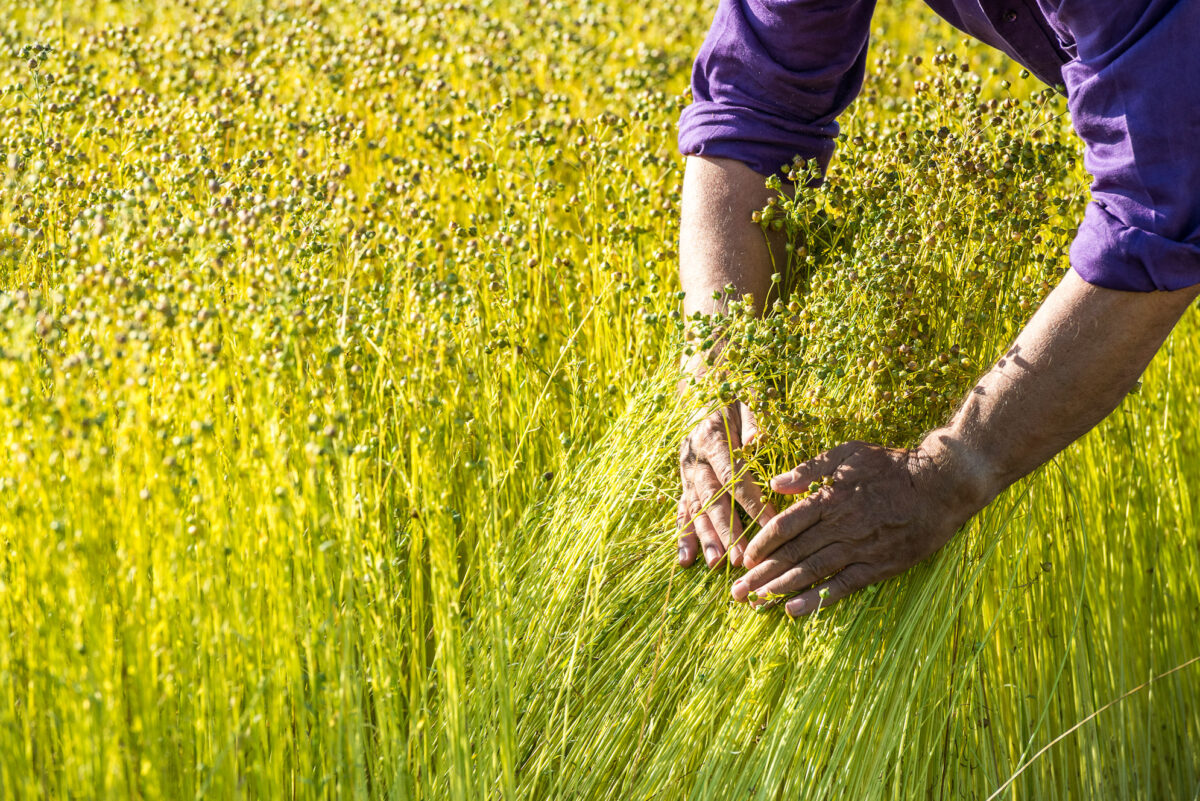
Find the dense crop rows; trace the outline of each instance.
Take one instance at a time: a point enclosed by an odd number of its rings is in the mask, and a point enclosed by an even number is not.
[[[729,601],[732,571],[674,567],[674,449],[694,409],[672,393],[680,351],[732,332],[731,371],[687,400],[745,396],[761,406],[766,441],[753,463],[766,472],[855,435],[902,444],[941,418],[1059,277],[1086,183],[1060,99],[1016,75],[1016,68],[894,8],[880,9],[875,61],[826,185],[774,203],[758,219],[792,235],[779,264],[779,308],[769,318],[695,321],[701,340],[685,342],[675,280],[681,161],[673,147],[690,62],[712,10],[699,5],[568,3],[2,2],[0,57],[0,797],[793,798],[986,797],[1020,769],[1011,791],[1024,798],[1186,797],[1200,786],[1200,706],[1192,667],[1138,690],[1028,764],[1035,751],[1099,708],[1198,654],[1187,625],[1199,613],[1197,521],[1200,354],[1189,316],[1134,397],[1098,432],[999,500],[932,562],[800,625]]]

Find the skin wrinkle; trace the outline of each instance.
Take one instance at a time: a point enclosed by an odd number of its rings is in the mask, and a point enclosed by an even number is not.
[[[858,441],[839,446],[777,477],[772,485],[780,494],[806,494],[804,480],[833,475],[834,482],[780,514],[763,514],[761,531],[749,542],[743,560],[750,571],[733,584],[733,597],[741,602],[791,569],[814,583],[786,602],[788,614],[802,614],[831,605],[848,593],[902,572],[937,551],[963,524],[1013,482],[1037,468],[1108,415],[1130,389],[1200,288],[1154,293],[1124,292],[1091,285],[1069,271],[1002,356],[986,371],[946,425],[929,433],[915,449],[892,449]],[[680,270],[687,310],[712,310],[711,288],[731,283],[742,293],[753,292],[759,309],[772,267],[761,229],[749,220],[750,212],[765,205],[761,177],[739,163],[690,157],[686,171]],[[701,423],[688,439],[700,461],[681,470],[713,476],[711,461],[739,446],[736,420],[726,428],[728,415],[741,413],[731,406]],[[711,539],[712,509],[701,525],[681,530],[681,563],[687,565],[698,544],[694,528]],[[826,553],[832,541],[841,541],[846,550],[833,565],[813,565],[814,553]],[[729,264],[728,252],[757,254],[735,269]],[[727,493],[716,502],[732,511],[733,500]],[[694,493],[684,475],[684,499]]]
[[[1177,293],[1124,293],[1090,287],[1072,274],[1067,279],[1074,291],[1064,300],[1058,289],[1031,323],[1035,324],[1046,318],[1045,334],[1037,339],[1034,347],[1026,347],[1019,340],[1015,346],[1018,353],[1027,354],[1024,370],[993,369],[980,381],[981,385],[993,390],[986,402],[971,395],[956,417],[963,430],[983,429],[991,417],[1016,418],[1008,421],[1017,437],[1028,440],[1032,451],[1046,454],[1046,458],[1064,444],[1078,438],[1112,410],[1141,373],[1153,352],[1170,329],[1154,311],[1147,315],[1147,324],[1156,327],[1138,348],[1137,358],[1112,357],[1100,343],[1111,337],[1111,330],[1100,321],[1117,321],[1123,318],[1117,307],[1129,304],[1142,305],[1149,309],[1163,305],[1172,323],[1186,306],[1179,305],[1197,294],[1195,288]],[[1049,436],[1010,411],[1014,405],[1022,404],[1020,393],[1011,391],[1019,385],[1038,382],[1057,372],[1089,384],[1085,392],[1094,403],[1095,412],[1082,416],[1075,411],[1082,403],[1077,397],[1049,394],[1041,400],[1043,406],[1042,417],[1056,420],[1059,428],[1058,435]],[[1114,382],[1109,385],[1086,382],[1086,371],[1081,366],[1100,360],[1114,373]]]
[[[765,205],[774,192],[764,187],[762,177],[737,161],[690,157],[685,175],[680,238],[680,280],[685,292],[684,311],[687,318],[696,312],[712,314],[726,311],[724,289],[728,284],[736,287],[740,295],[753,294],[755,309],[761,311],[770,291],[770,251],[759,226],[750,223],[750,212]],[[694,476],[707,473],[719,487],[714,466],[728,462],[733,475],[738,472],[730,453],[741,444],[743,413],[753,426],[751,414],[736,404],[699,421],[681,449],[682,502],[690,510],[698,500]],[[712,568],[726,555],[727,543],[736,545],[730,559],[740,564],[742,546],[734,537],[735,499],[727,492],[718,492],[715,500],[707,497],[697,513],[706,519],[698,528],[689,520],[679,526],[679,559],[682,566],[690,565],[701,551],[715,553],[715,558],[706,560]],[[749,517],[765,524],[775,513],[762,499],[760,490],[739,484],[733,494],[742,496],[738,503]],[[685,374],[705,371],[704,354],[700,354],[684,363]],[[729,514],[714,513],[713,505],[729,503]],[[693,452],[697,461],[684,464],[682,454]],[[779,234],[771,246],[782,250],[783,234]],[[712,353],[719,357],[723,342],[717,342]],[[713,517],[729,519],[727,526]],[[719,299],[713,299],[714,292],[722,292]],[[681,391],[687,382],[680,380]]]

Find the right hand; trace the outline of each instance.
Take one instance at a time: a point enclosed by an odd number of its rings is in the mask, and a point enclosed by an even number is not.
[[[680,472],[683,490],[678,506],[678,556],[680,565],[687,567],[694,563],[701,550],[710,569],[716,567],[727,553],[732,565],[741,565],[747,541],[743,534],[743,524],[735,506],[740,506],[753,524],[764,525],[776,514],[742,460],[734,457],[734,452],[753,443],[757,430],[753,414],[744,403],[737,401],[700,420],[680,446]]]

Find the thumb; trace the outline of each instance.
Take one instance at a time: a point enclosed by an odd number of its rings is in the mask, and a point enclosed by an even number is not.
[[[738,401],[737,404],[740,416],[740,420],[741,442],[742,446],[747,447],[754,445],[758,435],[758,428],[755,416],[749,407],[744,402]]]

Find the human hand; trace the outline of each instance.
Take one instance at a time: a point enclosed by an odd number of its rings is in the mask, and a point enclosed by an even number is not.
[[[771,480],[772,489],[782,494],[812,493],[769,521],[745,549],[743,563],[750,570],[731,587],[734,599],[759,605],[794,595],[784,604],[788,614],[794,617],[827,607],[859,589],[900,573],[937,551],[984,503],[978,494],[964,492],[955,468],[923,445],[914,449],[893,449],[862,442],[850,442],[835,448]]]
[[[693,565],[702,545],[706,564],[713,569],[728,552],[730,564],[740,565],[746,547],[741,519],[734,505],[740,506],[752,521],[764,526],[776,513],[772,506],[764,500],[762,492],[735,451],[752,443],[757,432],[753,414],[744,403],[737,401],[699,420],[680,446],[680,472],[683,490],[678,504],[679,562],[684,567]]]

